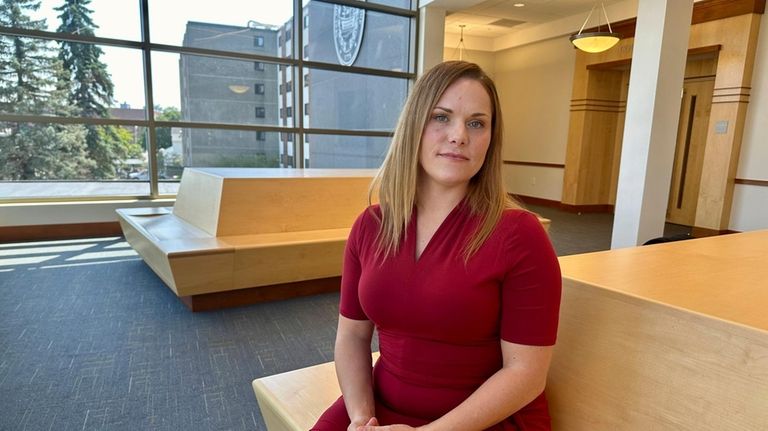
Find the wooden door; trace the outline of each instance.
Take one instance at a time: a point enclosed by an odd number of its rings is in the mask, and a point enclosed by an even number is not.
[[[690,226],[694,225],[705,149],[714,84],[714,77],[685,79],[677,140],[667,211],[667,222]]]

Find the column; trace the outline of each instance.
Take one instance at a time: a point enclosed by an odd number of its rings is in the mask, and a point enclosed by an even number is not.
[[[663,235],[667,203],[673,163],[685,66],[693,5],[693,0],[644,0],[639,3],[628,96],[611,247],[618,248],[638,245],[651,238]]]

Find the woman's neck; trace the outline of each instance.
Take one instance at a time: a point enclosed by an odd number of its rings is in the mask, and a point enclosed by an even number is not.
[[[421,181],[418,188],[416,199],[416,203],[420,213],[435,211],[442,213],[450,212],[466,195],[468,191],[468,184],[454,187],[441,187],[433,182],[427,181]]]

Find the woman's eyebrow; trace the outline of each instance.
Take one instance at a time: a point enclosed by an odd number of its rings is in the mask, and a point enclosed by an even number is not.
[[[470,115],[472,117],[490,117],[490,114],[483,112],[477,112]],[[453,113],[453,110],[444,107],[438,106],[437,106],[433,109],[444,111],[448,113]]]

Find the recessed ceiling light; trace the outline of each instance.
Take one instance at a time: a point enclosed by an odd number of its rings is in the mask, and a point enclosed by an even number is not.
[[[514,3],[513,6],[516,7],[523,7],[526,5],[523,3]]]

